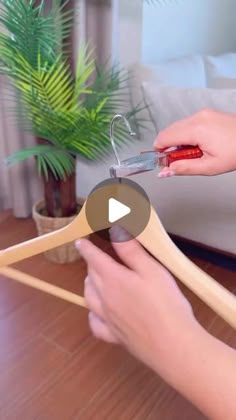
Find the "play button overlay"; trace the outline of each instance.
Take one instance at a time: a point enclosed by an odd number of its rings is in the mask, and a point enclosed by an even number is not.
[[[149,221],[151,209],[150,202],[146,193],[139,185],[130,179],[122,178],[109,178],[96,186],[88,196],[85,207],[87,221],[93,232],[97,232],[108,229],[116,225],[120,226],[129,233],[131,237],[136,237],[140,235],[147,225]],[[128,239],[124,234],[118,241],[122,242]]]
[[[125,216],[129,214],[131,211],[131,209],[125,205],[113,198],[112,198],[110,199],[109,200],[109,214],[108,219],[110,223],[113,223],[121,219]]]

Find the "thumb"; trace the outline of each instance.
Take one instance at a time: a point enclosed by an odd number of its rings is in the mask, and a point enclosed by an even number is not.
[[[196,135],[195,124],[193,123],[191,118],[185,119],[174,123],[170,126],[160,132],[154,142],[154,148],[158,149],[167,148],[175,146],[190,145],[195,146],[199,143]]]
[[[204,155],[201,157],[202,158],[181,160],[173,162],[169,167],[164,170],[172,171],[175,175],[207,175],[209,170],[208,157],[209,156]]]
[[[129,234],[122,228],[118,226],[113,226],[109,232],[113,247],[117,255],[120,259],[127,267],[136,272],[144,272],[144,267],[150,265],[150,256],[143,248],[136,239],[131,238]]]

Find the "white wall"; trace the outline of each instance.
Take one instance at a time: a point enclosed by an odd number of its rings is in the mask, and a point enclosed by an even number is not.
[[[141,60],[142,52],[142,26],[143,0],[118,0],[119,4],[119,31],[118,42],[119,54],[118,58],[120,63],[124,66],[127,66],[133,63]]]
[[[143,9],[143,31],[142,62],[152,64],[168,59],[186,55],[193,53],[201,53],[220,54],[231,50],[236,51],[236,4],[235,0],[167,0],[161,5],[148,5],[144,2]]]

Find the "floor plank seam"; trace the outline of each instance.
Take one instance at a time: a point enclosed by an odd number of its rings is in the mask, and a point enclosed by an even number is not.
[[[101,386],[97,392],[93,394],[93,395],[89,400],[85,407],[83,407],[82,412],[81,410],[79,414],[77,413],[75,418],[74,415],[68,420],[81,420],[81,414],[83,415],[89,408],[97,399],[101,393],[105,392],[108,387],[114,382],[114,378],[108,378],[108,380]],[[118,376],[119,372],[120,374],[130,362],[130,360],[125,360],[116,371]]]
[[[48,379],[43,382],[43,381],[37,386],[34,387],[30,393],[26,394],[22,397],[23,396],[20,396],[16,398],[7,404],[4,408],[5,411],[7,415],[15,414],[13,413],[20,408],[32,399],[34,399],[36,395],[40,396],[44,389],[54,385],[58,379],[60,375],[60,369],[58,369],[58,373],[59,374],[55,375],[55,369],[52,373],[48,378]]]
[[[25,400],[20,402],[20,404],[16,407],[10,408],[10,410],[6,411],[6,414],[13,414],[33,397],[34,398],[37,392],[37,397],[39,400],[43,393],[44,393],[49,389],[53,388],[58,382],[63,382],[63,376],[67,374],[67,370],[69,370],[70,366],[74,364],[74,358],[75,358],[73,354],[65,354],[68,356],[68,360],[64,367],[58,370],[57,374],[55,376],[55,370],[53,375],[48,379],[46,383],[40,385],[36,388],[34,390],[38,391],[32,395],[31,393],[30,398],[26,398]],[[84,342],[80,345],[81,349],[85,346],[86,342]],[[79,365],[79,359],[78,361],[78,367]],[[77,356],[77,354],[74,355]]]
[[[74,356],[78,356],[70,353],[64,353],[68,358],[67,364],[58,370],[57,375],[53,374],[47,382],[45,385],[45,383],[37,387],[37,396],[39,399],[42,395],[49,387],[53,389],[54,385],[58,383],[58,381],[62,381],[64,376],[67,372],[68,369],[69,371],[70,366],[74,364]],[[80,351],[84,346],[85,348],[86,343],[84,342],[80,345]],[[26,402],[24,400],[23,404]],[[78,363],[79,365],[79,361],[78,359]],[[31,397],[32,399],[32,394]]]
[[[9,357],[7,361],[9,363],[11,363],[11,359],[15,358],[23,352],[24,350],[27,351],[27,347],[31,345],[35,340],[35,339],[39,337],[39,334],[35,334],[37,335],[32,335],[31,337],[22,342],[23,343],[14,350],[16,351],[11,352],[8,357]],[[14,366],[8,367],[5,372],[7,373],[11,373],[15,368]]]
[[[5,407],[5,412],[8,417],[9,420],[10,420],[12,415],[16,414],[16,412],[33,399],[37,396],[39,399],[43,392],[44,392],[45,388],[52,387],[53,387],[58,380],[59,378],[60,373],[58,371],[58,377],[55,377],[55,372],[54,370],[54,374],[48,378],[48,380],[43,383],[42,383],[37,387],[35,387],[32,393],[28,394],[27,395],[26,397],[21,399],[19,398],[13,401],[13,405],[12,403]],[[30,419],[25,419],[24,417],[24,420],[32,420]]]
[[[64,353],[68,358],[68,359],[63,365],[63,367],[58,367],[57,370],[55,368],[49,377],[43,382],[42,380],[38,385],[33,388],[31,393],[29,393],[24,397],[26,398],[22,397],[17,398],[6,406],[4,408],[6,415],[12,415],[24,405],[28,402],[36,397],[40,398],[40,397],[45,390],[51,388],[58,382],[64,371],[66,371],[68,367],[68,365],[72,360],[72,356],[69,354]]]
[[[67,307],[66,307],[64,311],[63,311],[55,318],[48,324],[47,324],[45,328],[42,332],[43,334],[47,334],[46,333],[49,329],[53,328],[55,324],[59,321],[60,321],[60,319],[64,317],[69,310],[74,306],[72,303],[66,302]]]
[[[74,354],[72,353],[67,350],[62,346],[54,340],[51,338],[47,336],[45,336],[43,332],[39,334],[39,338],[40,336],[44,341],[53,346],[65,354],[69,356],[71,356]]]
[[[92,339],[93,337],[91,332],[90,335],[89,335],[85,338],[86,339],[82,341],[75,350],[71,352],[71,355],[74,357],[78,355],[78,353],[84,349],[85,346],[86,348],[87,342],[91,341],[91,337]]]

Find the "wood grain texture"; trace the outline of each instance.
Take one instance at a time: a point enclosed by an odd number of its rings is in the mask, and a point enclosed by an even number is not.
[[[1,369],[0,384],[0,419],[5,420],[165,420],[203,420],[204,418],[193,406],[167,385],[156,375],[120,348],[100,342],[92,337],[89,330],[86,310],[67,303],[4,278],[0,278],[0,365]],[[16,264],[16,268],[73,292],[83,294],[83,284],[86,273],[86,264],[82,261],[66,266],[58,266],[45,260],[44,256],[40,255]],[[178,284],[191,302],[198,319],[211,333],[236,348],[236,332],[223,321],[184,286]],[[0,249],[33,237],[36,233],[32,220],[15,220],[10,212],[0,213]],[[232,292],[236,292],[236,273],[196,259],[193,261]],[[92,240],[103,249],[113,255],[107,239],[95,234]]]

